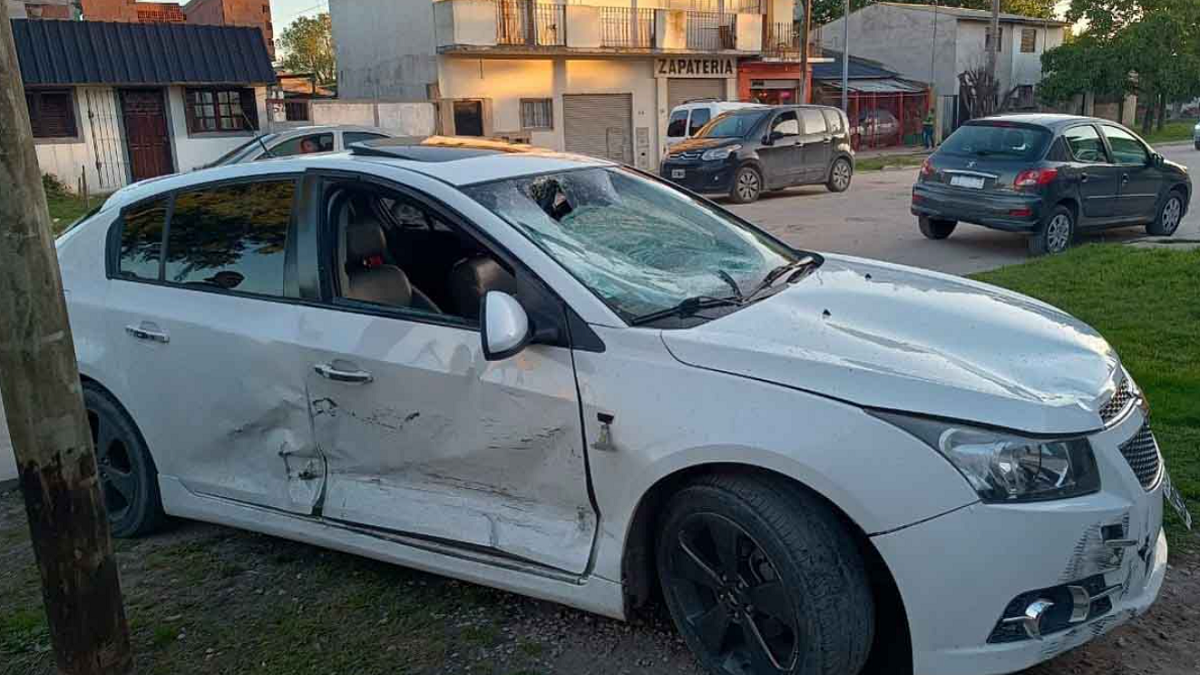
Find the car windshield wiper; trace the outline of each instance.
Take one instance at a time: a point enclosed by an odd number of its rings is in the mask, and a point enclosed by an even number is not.
[[[817,263],[816,259],[812,256],[806,255],[790,263],[785,264],[772,269],[754,290],[744,297],[747,301],[751,301],[773,286],[776,281],[786,275],[790,275],[789,280],[798,272],[809,269]]]
[[[655,322],[662,319],[677,316],[683,318],[689,317],[704,309],[723,306],[741,306],[745,302],[743,298],[734,296],[727,297],[695,296],[686,299],[674,306],[637,317],[630,321],[630,325],[637,326]]]

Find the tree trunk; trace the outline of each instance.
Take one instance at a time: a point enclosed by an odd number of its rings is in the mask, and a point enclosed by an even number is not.
[[[123,675],[134,671],[116,564],[112,551],[106,513],[99,488],[91,434],[82,401],[80,382],[43,187],[23,95],[7,4],[0,2],[0,318],[0,388],[18,466],[34,550],[43,586],[43,598],[59,674],[68,675]]]
[[[1146,102],[1145,111],[1142,122],[1141,129],[1143,135],[1148,135],[1153,128],[1155,118],[1157,109],[1156,100],[1156,95],[1148,92],[1145,95]]]
[[[1167,107],[1168,103],[1166,93],[1159,95],[1158,107],[1157,130],[1162,131],[1165,125],[1167,113]]]

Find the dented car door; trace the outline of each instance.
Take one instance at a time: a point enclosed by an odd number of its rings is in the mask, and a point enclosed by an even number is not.
[[[319,513],[324,518],[470,549],[576,574],[586,571],[598,523],[589,496],[577,387],[571,353],[566,346],[536,345],[511,358],[491,363],[485,359],[478,324],[443,313],[341,296],[335,286],[321,302],[306,305],[299,329],[315,437],[327,462],[328,478]],[[562,305],[550,303],[551,311],[563,315]],[[367,250],[359,258],[380,257]],[[321,256],[337,255],[323,246]],[[522,278],[523,289],[535,286]]]
[[[138,419],[161,475],[177,479],[191,492],[310,515],[320,494],[325,467],[313,438],[295,341],[300,309],[285,294],[285,261],[297,183],[292,176],[206,185],[126,208],[117,223],[119,244],[107,317],[114,355],[127,382],[119,387],[131,393],[125,402]]]

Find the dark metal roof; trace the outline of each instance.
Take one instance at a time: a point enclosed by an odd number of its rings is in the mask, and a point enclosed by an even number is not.
[[[25,86],[103,84],[126,85],[211,84],[273,84],[276,80],[261,32],[257,27],[244,27],[157,23],[151,24],[50,20],[17,20],[12,23],[22,78]]]
[[[850,55],[849,63],[849,79],[886,79],[898,77],[898,73],[887,69],[876,63]],[[842,80],[842,53],[830,50],[824,50],[823,55],[827,58],[832,58],[834,62],[819,62],[813,64],[813,79],[817,81]]]

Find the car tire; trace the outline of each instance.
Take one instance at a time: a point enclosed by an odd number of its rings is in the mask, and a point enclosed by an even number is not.
[[[1176,232],[1182,220],[1185,210],[1185,197],[1180,190],[1174,188],[1160,206],[1155,220],[1146,227],[1149,235],[1169,237]]]
[[[1051,210],[1044,222],[1039,226],[1038,231],[1029,238],[1029,253],[1036,256],[1062,253],[1070,247],[1075,235],[1075,217],[1072,211],[1064,206],[1058,206]]]
[[[838,193],[845,192],[850,186],[853,175],[853,167],[849,161],[844,157],[836,160],[831,167],[828,180],[826,184],[827,189],[831,192]]]
[[[680,633],[702,666],[715,675],[734,673],[806,675],[858,673],[867,661],[874,634],[875,609],[862,552],[844,524],[827,504],[802,488],[773,477],[751,474],[725,474],[706,477],[685,487],[671,498],[661,519],[656,550],[656,567],[668,609]]]
[[[114,537],[126,538],[149,534],[166,525],[167,517],[162,507],[157,471],[142,435],[126,411],[108,394],[99,387],[89,382],[83,385],[84,404],[92,434],[102,494],[106,507],[111,532]]]
[[[957,221],[936,219],[922,216],[918,218],[919,229],[926,238],[933,240],[940,240],[948,238],[956,229]]]
[[[739,168],[734,175],[733,183],[730,189],[730,198],[734,203],[742,204],[754,202],[760,197],[763,191],[763,176],[755,167],[747,165]]]

